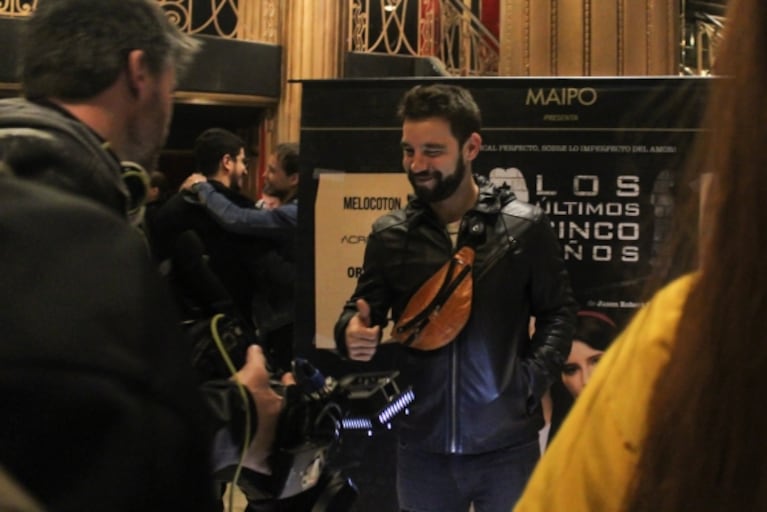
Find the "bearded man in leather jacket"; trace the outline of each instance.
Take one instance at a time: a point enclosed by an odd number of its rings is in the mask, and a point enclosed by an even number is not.
[[[576,306],[556,236],[540,208],[518,201],[510,191],[497,189],[482,177],[473,176],[471,166],[481,147],[479,109],[467,89],[451,85],[436,84],[413,87],[401,100],[403,166],[416,194],[404,209],[378,218],[368,239],[361,276],[335,327],[338,351],[354,360],[367,361],[374,356],[391,308],[392,318],[398,320],[414,292],[464,244],[475,250],[470,318],[456,337],[440,349],[420,350],[403,346],[401,373],[412,384],[416,399],[409,415],[402,418],[398,445],[397,486],[401,509],[415,511],[466,512],[472,503],[477,512],[509,511],[517,500],[539,456],[538,431],[543,425],[540,399],[557,376],[568,353],[574,328]],[[528,328],[530,317],[535,316],[535,332],[531,339]]]
[[[258,413],[250,454],[263,463],[282,400],[271,391],[261,349],[252,348],[238,378],[250,392],[243,401],[232,380],[211,381],[204,384],[205,407],[192,372],[191,357],[168,292],[150,258],[145,242],[127,222],[128,214],[140,214],[141,191],[127,185],[123,177],[141,175],[141,167],[151,168],[168,132],[177,74],[193,56],[199,43],[178,31],[154,0],[41,0],[26,25],[21,66],[23,98],[0,101],[0,166],[11,170],[0,172],[0,235],[2,243],[0,298],[3,313],[0,340],[0,463],[46,510],[217,510],[211,464],[214,430],[243,425],[244,415]]]

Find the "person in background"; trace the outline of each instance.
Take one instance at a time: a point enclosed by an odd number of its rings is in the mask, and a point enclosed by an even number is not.
[[[273,209],[278,207],[282,204],[281,200],[277,197],[266,193],[262,193],[258,201],[256,201],[256,207],[259,209]]]
[[[229,301],[241,318],[249,322],[251,312],[253,292],[257,285],[256,271],[254,262],[264,251],[255,246],[251,240],[227,232],[211,217],[195,196],[183,188],[171,198],[150,218],[149,231],[155,257],[159,262],[171,260],[170,279],[181,298],[182,311],[194,317],[196,308],[207,311],[211,303]],[[253,209],[254,205],[251,199],[239,193],[247,172],[247,162],[244,140],[230,131],[220,128],[208,128],[196,138],[194,146],[195,163],[201,180],[228,200],[243,207]],[[220,296],[211,296],[211,287],[198,288],[199,277],[184,270],[199,267],[199,255],[191,255],[191,247],[184,247],[183,242],[191,230],[199,239],[206,264],[223,287],[224,291]]]
[[[571,408],[575,400],[580,394],[588,382],[599,361],[617,334],[617,327],[610,317],[601,312],[588,310],[580,310],[577,316],[576,330],[569,355],[563,366],[561,380],[553,383],[550,390],[551,408],[550,425],[546,438],[546,445],[551,442]]]
[[[170,191],[167,178],[164,173],[157,171],[152,171],[149,176],[150,178],[147,196],[147,205],[161,205],[168,199]]]
[[[280,203],[278,207],[269,209],[260,209],[246,208],[232,201],[213,187],[200,173],[194,173],[186,179],[181,188],[186,189],[197,195],[213,217],[228,231],[236,234],[281,237],[280,233],[272,228],[296,228],[297,222],[299,171],[299,146],[294,143],[280,143],[269,157],[264,175],[264,193],[277,199]]]
[[[562,370],[562,382],[569,393],[575,398],[579,396],[590,379],[597,364],[613,340],[616,334],[616,324],[606,315],[596,311],[582,310],[577,313],[577,322],[575,334],[570,352]]]
[[[4,470],[47,510],[209,510],[217,506],[211,472],[212,431],[241,425],[247,411],[252,412],[253,457],[262,462],[268,453],[282,399],[271,391],[262,353],[254,347],[236,379],[250,391],[243,396],[233,381],[223,379],[204,387],[205,406],[191,368],[191,358],[166,287],[162,285],[141,237],[128,223],[129,214],[142,208],[123,181],[124,169],[153,168],[168,131],[177,76],[191,60],[199,45],[172,25],[156,1],[143,0],[41,0],[25,24],[20,65],[23,98],[0,100],[0,161],[7,170],[0,177],[0,246],[11,249],[0,251],[0,301],[3,331],[0,341],[0,456]]]
[[[165,174],[159,171],[153,171],[149,173],[149,185],[147,189],[146,203],[145,207],[144,218],[141,227],[147,239],[150,235],[148,233],[148,227],[154,223],[154,217],[156,213],[165,203],[169,197],[169,187],[167,178]],[[153,241],[148,239],[148,243],[151,247]]]
[[[540,455],[538,432],[543,425],[540,398],[559,375],[573,335],[576,308],[559,244],[542,210],[517,200],[509,189],[499,189],[472,172],[472,164],[481,149],[481,112],[468,90],[454,85],[436,84],[413,87],[402,97],[398,111],[402,124],[402,164],[416,195],[405,208],[377,219],[367,240],[362,273],[335,326],[336,346],[342,355],[356,361],[370,361],[376,354],[389,313],[397,322],[418,287],[452,258],[455,251],[468,245],[475,254],[470,317],[454,338],[439,338],[444,346],[429,351],[399,346],[403,381],[411,383],[417,400],[400,423],[396,489],[402,511],[466,512],[472,505],[477,512],[509,512]],[[531,339],[528,329],[530,315],[535,315],[535,332]]]
[[[258,337],[275,369],[289,371],[293,355],[295,264],[295,230],[298,220],[299,146],[294,143],[280,143],[269,157],[264,175],[264,193],[278,201],[279,205],[273,208],[256,209],[239,205],[213,186],[199,174],[192,174],[182,185],[182,189],[196,195],[221,229],[232,235],[243,235],[262,252],[261,256],[252,259],[251,268],[255,273],[252,300],[252,318],[258,330]]]
[[[767,312],[767,274],[763,257],[767,250],[767,209],[763,206],[767,184],[767,122],[767,60],[763,57],[767,41],[767,4],[762,0],[733,0],[728,3],[723,44],[717,56],[715,72],[723,77],[712,82],[706,105],[701,137],[681,183],[701,183],[702,173],[709,173],[710,185],[695,194],[680,186],[682,211],[676,208],[671,248],[659,277],[669,283],[657,292],[610,347],[535,472],[515,511],[607,511],[646,512],[767,510],[767,453],[763,436],[767,428],[767,410],[759,398],[767,393],[767,348],[764,325]]]

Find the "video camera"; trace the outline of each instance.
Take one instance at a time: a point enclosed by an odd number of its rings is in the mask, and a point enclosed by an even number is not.
[[[278,425],[274,448],[269,461],[273,473],[268,476],[251,474],[237,484],[250,499],[261,499],[270,497],[281,500],[297,497],[308,492],[314,502],[326,504],[321,508],[310,510],[348,510],[358,494],[351,480],[329,471],[334,449],[346,431],[361,430],[372,436],[378,431],[391,428],[391,422],[399,413],[405,413],[414,396],[410,387],[401,392],[395,380],[398,372],[375,372],[350,374],[338,380],[324,376],[305,359],[296,359],[293,363],[293,372],[297,385],[284,387],[286,404]]]
[[[330,468],[332,453],[345,431],[363,431],[372,436],[378,430],[391,428],[392,418],[406,411],[414,396],[410,387],[401,392],[396,383],[397,371],[357,373],[339,378],[325,377],[306,359],[295,359],[291,365],[296,385],[275,385],[276,390],[284,394],[285,406],[280,417],[269,463],[272,472],[269,476],[233,464],[217,469],[216,477],[222,481],[230,481],[239,473],[236,484],[247,496],[249,502],[276,500],[287,505],[278,509],[319,512],[332,511],[343,512],[350,509],[358,494],[352,482]],[[185,282],[200,307],[198,313],[182,324],[191,343],[192,363],[200,382],[231,378],[233,368],[244,366],[247,347],[257,341],[252,329],[238,314],[230,297],[221,283],[208,267],[202,244],[196,234],[188,231],[178,238],[174,264],[179,280]]]
[[[276,437],[269,463],[272,473],[267,475],[246,469],[242,469],[237,485],[251,501],[274,500],[301,503],[289,510],[340,511],[349,510],[358,493],[352,481],[331,469],[333,453],[345,431],[364,431],[371,437],[378,431],[390,429],[394,418],[406,410],[415,397],[410,387],[400,391],[396,381],[398,371],[355,373],[337,379],[325,376],[306,359],[296,358],[291,365],[296,385],[275,385],[275,389],[285,396],[285,406],[278,422]],[[186,326],[193,338],[193,364],[203,380],[227,378],[231,375],[222,360],[221,349],[225,350],[237,369],[242,366],[248,338],[243,332],[244,328],[235,318],[219,315],[206,324],[198,322]],[[235,475],[236,466],[228,466],[216,472],[217,479],[229,482]]]

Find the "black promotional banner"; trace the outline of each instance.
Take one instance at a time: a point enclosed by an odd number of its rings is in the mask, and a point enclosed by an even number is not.
[[[676,179],[694,140],[709,78],[662,78],[547,79],[535,78],[439,79],[469,88],[483,113],[482,150],[474,165],[474,171],[514,190],[520,199],[540,205],[547,213],[560,242],[580,307],[604,312],[622,326],[641,305],[642,290],[669,227],[675,187],[686,186]],[[314,261],[314,241],[324,230],[322,223],[315,225],[314,203],[318,186],[318,169],[367,174],[401,172],[400,124],[395,115],[398,99],[409,88],[426,80],[378,80],[310,81],[303,84],[301,147],[302,170],[299,227],[301,234],[299,302],[296,309],[301,322],[297,332],[298,351],[315,343],[315,315],[337,316],[343,304],[328,304],[326,310],[316,308],[315,272],[322,272],[323,263]],[[333,274],[331,279],[348,288],[350,276]]]

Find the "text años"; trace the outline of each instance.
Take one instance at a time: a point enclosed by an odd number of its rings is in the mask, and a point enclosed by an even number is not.
[[[572,177],[571,188],[567,192],[568,198],[575,195],[575,200],[557,200],[561,192],[547,186],[542,175],[536,175],[536,193],[539,199],[539,204],[550,218],[552,226],[563,245],[565,260],[606,262],[617,261],[628,263],[635,263],[640,261],[639,241],[641,236],[639,219],[641,208],[639,203],[626,199],[639,197],[641,192],[639,176],[621,175],[614,178],[614,201],[596,201],[605,195],[599,176],[591,174],[579,174]]]

